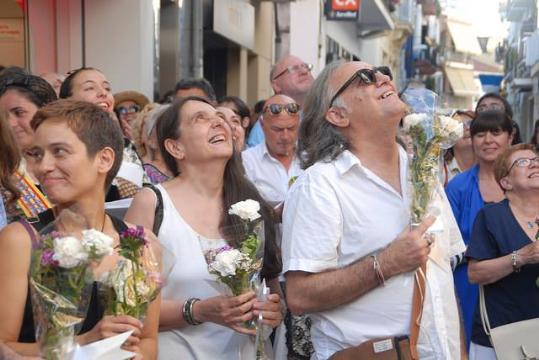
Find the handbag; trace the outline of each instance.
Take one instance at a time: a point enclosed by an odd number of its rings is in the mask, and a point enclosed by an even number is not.
[[[493,328],[491,328],[486,307],[483,285],[479,286],[479,297],[480,313],[483,326],[485,333],[489,336],[498,360],[539,360],[539,341],[537,341],[537,335],[539,332],[539,318],[515,322]]]

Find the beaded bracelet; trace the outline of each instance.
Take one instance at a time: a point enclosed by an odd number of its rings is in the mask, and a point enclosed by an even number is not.
[[[185,301],[182,307],[182,314],[183,318],[188,324],[193,325],[199,325],[203,323],[198,321],[194,318],[193,314],[193,310],[194,304],[201,299],[196,298],[189,298],[189,299]]]

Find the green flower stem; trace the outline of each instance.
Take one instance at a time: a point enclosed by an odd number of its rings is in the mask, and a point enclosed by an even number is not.
[[[439,144],[440,138],[436,136],[429,141],[426,140],[426,135],[423,129],[418,126],[411,129],[411,134],[414,139],[414,156],[412,160],[411,169],[412,195],[411,220],[413,224],[420,223],[427,212],[428,206],[430,202],[434,184],[435,184],[437,175],[439,158],[441,150]]]

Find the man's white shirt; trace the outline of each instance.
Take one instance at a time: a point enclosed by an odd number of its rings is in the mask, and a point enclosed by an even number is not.
[[[332,162],[320,162],[307,169],[289,191],[283,215],[283,239],[282,243],[283,273],[290,271],[302,271],[316,273],[345,266],[384,249],[409,225],[410,213],[410,192],[407,186],[407,155],[403,149],[399,149],[401,194],[363,165],[360,160],[349,151],[345,151]],[[316,352],[312,359],[326,359],[339,350],[358,345],[366,340],[409,334],[413,292],[414,272],[408,272],[386,280],[385,286],[380,286],[351,302],[328,311],[309,314],[313,322],[311,333]],[[420,359],[458,359],[459,323],[449,259],[451,255],[463,251],[464,245],[460,237],[451,231],[452,236],[438,236],[432,251],[437,258],[437,262],[429,261],[427,265],[427,294],[419,339]],[[443,204],[448,205],[443,192],[440,196]],[[454,220],[447,224],[458,231]],[[447,205],[442,212],[449,210],[452,219],[451,209]],[[457,344],[447,337],[455,336]],[[438,322],[433,315],[444,318]]]
[[[242,161],[248,178],[257,188],[265,200],[274,205],[285,200],[289,187],[290,178],[299,176],[303,171],[296,156],[295,156],[287,171],[282,163],[270,155],[265,142],[242,152]]]

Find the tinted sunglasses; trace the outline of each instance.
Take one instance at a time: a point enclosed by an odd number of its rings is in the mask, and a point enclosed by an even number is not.
[[[286,104],[271,104],[267,105],[264,109],[264,112],[270,111],[269,112],[274,115],[279,115],[284,109],[289,115],[293,115],[298,113],[300,108],[298,104],[296,103],[290,103]]]
[[[392,73],[389,67],[385,66],[379,66],[372,69],[360,69],[349,78],[339,89],[332,98],[330,102],[330,107],[332,107],[335,100],[339,96],[357,79],[364,85],[370,85],[376,83],[376,73],[378,72],[389,77],[390,80],[394,80],[393,79]]]
[[[140,106],[139,106],[135,104],[129,107],[118,107],[116,110],[119,116],[122,115],[129,113],[136,113],[140,111]]]

